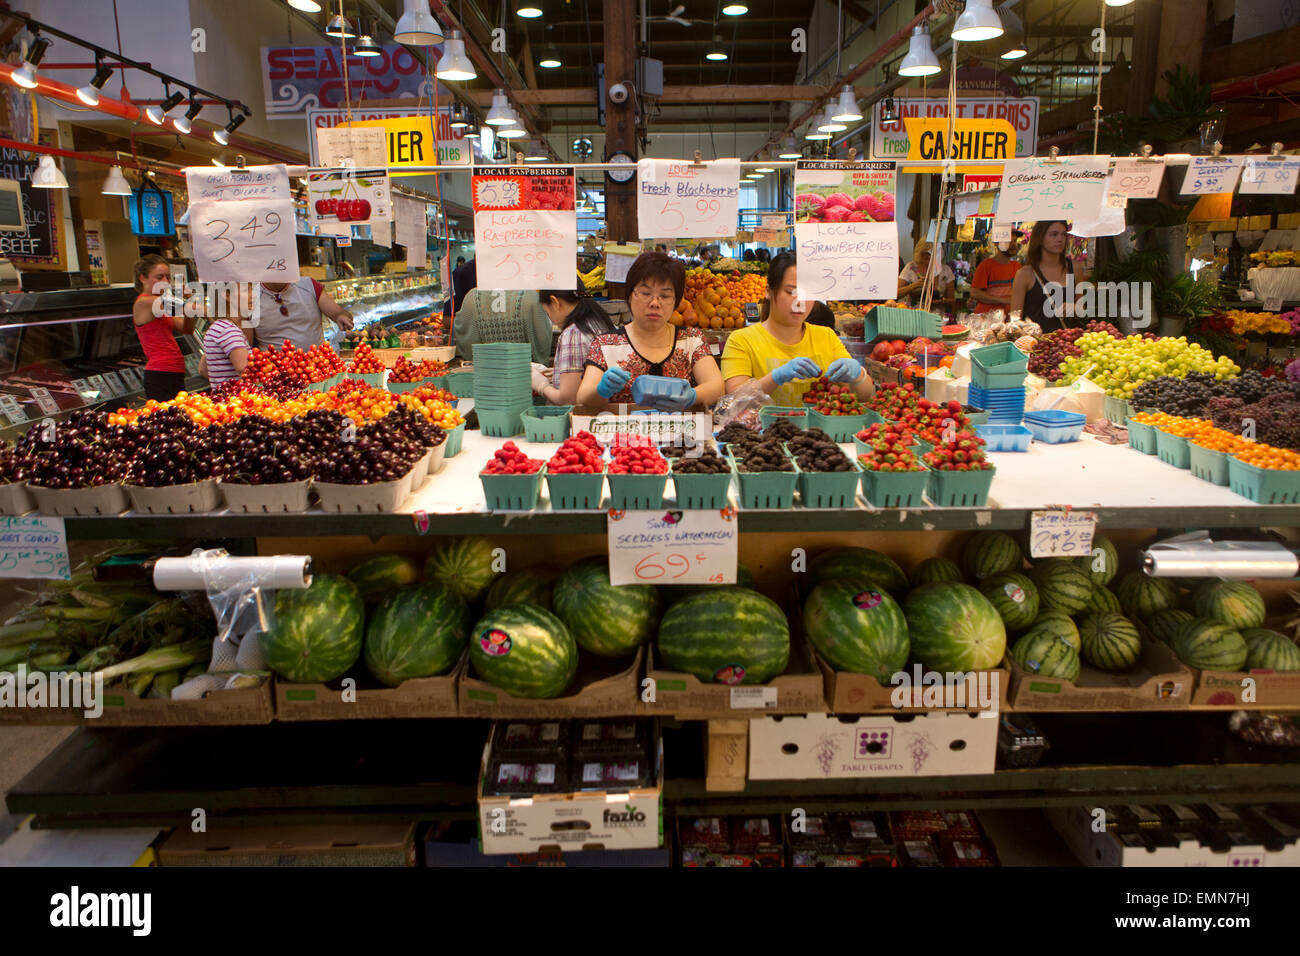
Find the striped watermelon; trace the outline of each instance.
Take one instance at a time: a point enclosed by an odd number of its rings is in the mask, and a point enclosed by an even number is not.
[[[1079,632],[1082,643],[1082,657],[1091,665],[1101,670],[1114,672],[1128,670],[1138,662],[1141,650],[1141,639],[1136,626],[1122,614],[1111,612],[1092,612],[1079,620]]]
[[[1124,611],[1144,620],[1159,611],[1175,608],[1178,602],[1178,588],[1170,579],[1150,577],[1141,570],[1134,570],[1125,575],[1120,581],[1115,590]]]
[[[287,680],[296,682],[323,683],[341,676],[350,670],[361,654],[365,619],[365,606],[358,589],[348,578],[337,575],[315,575],[309,588],[287,588],[276,591],[274,628],[260,634],[260,644],[270,669]]]
[[[967,577],[978,582],[987,576],[1006,571],[1019,572],[1023,567],[1024,559],[1020,546],[1012,536],[997,531],[978,532],[966,541],[963,549],[961,563]]]
[[[372,613],[367,626],[364,647],[365,662],[372,675],[388,686],[395,687],[407,679],[428,677],[443,674],[451,670],[466,647],[471,615],[466,604],[451,590],[440,584],[420,584],[400,588],[389,594]]]
[[[1111,591],[1103,585],[1097,584],[1095,580],[1084,609],[1084,613],[1091,611],[1112,611],[1117,613],[1121,612],[1121,606],[1118,597]]]
[[[579,561],[569,567],[555,583],[552,598],[555,613],[564,623],[580,647],[602,657],[621,657],[631,654],[654,637],[661,613],[661,601],[654,585],[611,585],[607,558],[594,557]]]
[[[405,555],[390,554],[374,556],[363,560],[348,571],[347,576],[357,587],[367,605],[377,603],[394,590],[421,581],[421,565],[417,560]]]
[[[736,581],[734,585],[714,585],[704,584],[659,586],[659,592],[665,608],[669,607],[688,596],[698,593],[707,592],[717,587],[724,586],[736,586],[753,589],[754,585],[753,575],[744,563],[737,561]]]
[[[1079,613],[1086,607],[1092,591],[1092,582],[1088,575],[1073,564],[1071,558],[1039,562],[1029,573],[1038,590],[1040,608],[1051,610],[1061,610],[1071,615]]]
[[[1265,619],[1265,606],[1261,594],[1250,585],[1240,581],[1208,580],[1201,583],[1193,592],[1192,602],[1195,613],[1200,617],[1220,622],[1239,630],[1261,628]]]
[[[690,596],[677,603],[664,614],[658,633],[658,649],[664,665],[673,670],[686,672],[707,683],[744,684],[764,683],[783,673],[789,664],[790,646],[789,625],[783,612],[776,602],[754,590],[729,586]]]
[[[805,595],[823,581],[833,578],[859,579],[873,582],[893,595],[906,593],[908,586],[907,577],[899,565],[892,559],[880,552],[865,548],[846,547],[833,549],[823,552],[814,558],[802,583]]]
[[[1254,628],[1241,632],[1246,645],[1248,654],[1246,664],[1248,670],[1270,670],[1280,672],[1300,670],[1300,647],[1276,631],[1260,628]]]
[[[1074,646],[1064,639],[1045,632],[1031,632],[1021,637],[1012,647],[1011,656],[1022,669],[1041,676],[1062,679],[1073,682],[1078,678],[1081,667],[1079,655]]]
[[[541,569],[531,568],[497,575],[487,592],[484,605],[486,610],[518,603],[531,604],[551,610],[552,603],[553,576]]]
[[[927,669],[946,673],[995,668],[1001,661],[1006,651],[1006,629],[996,609],[975,587],[955,582],[942,582],[918,587],[909,593],[903,603],[911,644],[911,659]]]
[[[893,674],[905,668],[910,647],[906,620],[898,604],[883,590],[862,587],[860,583],[844,579],[829,579],[816,586],[804,604],[803,619],[805,629],[814,648],[835,670],[871,675],[883,685],[888,685]]]
[[[965,579],[961,569],[955,562],[938,556],[924,559],[912,571],[910,577],[910,583],[914,588],[924,584],[946,582],[953,582],[962,583]]]
[[[1248,656],[1248,648],[1241,633],[1229,625],[1203,618],[1199,618],[1191,624],[1184,627],[1173,640],[1172,648],[1181,661],[1188,666],[1203,670],[1226,671],[1241,671],[1245,668]]]
[[[1045,634],[1065,641],[1078,652],[1081,650],[1082,644],[1077,626],[1072,618],[1062,610],[1040,610],[1039,614],[1024,636]]]
[[[1089,575],[1094,584],[1105,586],[1116,576],[1118,569],[1118,553],[1113,543],[1103,535],[1096,533],[1093,537],[1091,554],[1071,559],[1079,568]]]
[[[995,608],[1009,631],[1020,631],[1034,622],[1039,610],[1039,598],[1036,587],[1028,577],[1017,572],[1001,572],[984,578],[978,588]]]
[[[1186,611],[1176,608],[1172,608],[1157,612],[1146,619],[1145,624],[1156,638],[1167,645],[1172,645],[1173,640],[1181,629],[1195,621],[1195,617]]]
[[[470,660],[478,677],[517,698],[546,699],[560,697],[574,679],[578,665],[578,651],[576,643],[562,621],[546,609],[524,604],[515,604],[490,611],[475,624],[469,638]]]
[[[488,540],[476,537],[450,538],[427,558],[424,569],[424,580],[445,584],[468,602],[475,601],[485,593],[495,578],[496,570],[495,546]]]

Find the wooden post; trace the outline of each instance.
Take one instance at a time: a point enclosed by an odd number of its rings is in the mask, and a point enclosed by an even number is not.
[[[635,83],[637,53],[635,0],[605,0],[603,25],[604,79],[606,90],[621,82],[631,88]],[[605,176],[606,218],[606,240],[610,242],[638,242],[636,193],[637,181],[635,177],[625,183],[617,183]],[[613,103],[606,92],[604,107],[605,113],[605,160],[615,153],[624,153],[636,160],[638,154],[634,97],[629,96],[623,103]],[[609,298],[624,298],[623,283],[608,283]]]
[[[1145,116],[1155,89],[1161,52],[1161,30],[1162,8],[1161,0],[1148,0],[1134,7],[1134,31],[1128,88],[1127,115],[1134,118]],[[1199,50],[1197,56],[1192,62],[1200,63]]]
[[[1156,95],[1163,96],[1168,92],[1168,85],[1163,78],[1163,74],[1179,65],[1199,74],[1204,50],[1206,24],[1209,0],[1170,0],[1163,5],[1159,31],[1159,50],[1155,88]]]
[[[747,777],[749,720],[721,719],[707,721],[707,742],[706,791],[737,792],[744,790]]]

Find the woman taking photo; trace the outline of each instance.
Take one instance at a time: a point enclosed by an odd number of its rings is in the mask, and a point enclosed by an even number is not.
[[[812,380],[824,375],[830,381],[850,384],[859,399],[867,400],[875,394],[874,383],[863,367],[851,357],[833,328],[808,324],[807,304],[798,299],[796,256],[791,253],[782,253],[773,259],[768,272],[766,296],[761,305],[761,322],[731,333],[726,343],[722,357],[722,373],[728,394],[755,380],[777,405],[799,406]]]
[[[134,267],[135,286],[138,294],[133,307],[134,326],[146,357],[144,376],[144,390],[147,400],[168,401],[185,388],[186,368],[183,355],[174,335],[193,333],[195,321],[193,316],[184,316],[178,302],[164,297],[170,283],[170,271],[166,260],[158,255],[148,255],[139,260]]]
[[[652,407],[665,411],[680,411],[698,404],[711,405],[724,394],[722,376],[706,341],[697,329],[675,327],[668,321],[685,295],[685,268],[682,262],[662,253],[643,253],[633,262],[626,280],[632,321],[617,331],[597,336],[590,347],[577,399],[580,405],[601,409],[610,404],[632,404],[631,383],[642,374],[681,379],[687,387],[679,398],[658,400]]]
[[[597,336],[615,332],[615,325],[603,309],[588,296],[580,280],[576,290],[543,290],[539,292],[542,307],[560,333],[556,348],[552,376],[536,369],[532,374],[532,389],[553,405],[575,405],[590,346]]]
[[[1063,221],[1038,221],[1031,231],[1026,254],[1026,264],[1017,273],[1012,285],[1010,307],[1012,313],[1039,324],[1045,333],[1066,327],[1065,319],[1073,314],[1073,302],[1064,302],[1064,290],[1058,292],[1055,301],[1064,307],[1056,308],[1045,287],[1049,282],[1064,286],[1067,276],[1074,274],[1073,262],[1065,253],[1068,237],[1068,224]]]

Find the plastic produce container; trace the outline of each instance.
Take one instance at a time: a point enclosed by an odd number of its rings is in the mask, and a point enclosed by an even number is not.
[[[1228,456],[1223,452],[1207,448],[1191,443],[1189,447],[1190,469],[1194,476],[1217,485],[1225,486],[1229,484],[1229,471]]]
[[[846,443],[855,439],[856,434],[871,424],[883,423],[884,419],[872,409],[862,414],[835,416],[826,415],[810,409],[807,427],[819,427],[828,434],[833,442]]]
[[[813,472],[800,470],[797,485],[803,507],[829,509],[855,508],[857,491],[860,484],[861,472],[855,460],[852,470],[844,472]]]
[[[1129,446],[1149,455],[1157,455],[1157,446],[1156,429],[1151,425],[1130,420],[1127,424]]]
[[[861,476],[864,497],[875,507],[890,508],[920,507],[924,505],[923,496],[926,492],[930,473],[929,469],[922,466],[922,470],[906,472],[882,472],[863,469]]]
[[[1229,485],[1232,491],[1260,504],[1300,504],[1300,471],[1265,469],[1245,463],[1235,457],[1228,457]]]
[[[746,508],[761,509],[787,509],[793,506],[795,488],[798,481],[799,471],[796,464],[793,472],[746,472],[741,470],[738,462],[733,462],[739,483],[741,505]]]
[[[986,506],[995,471],[994,469],[971,472],[936,470],[930,471],[927,489],[927,495],[935,505],[946,507],[977,507]]]
[[[1189,439],[1170,434],[1160,429],[1155,430],[1157,453],[1160,460],[1175,467],[1185,469],[1190,468],[1190,462]]]
[[[605,475],[604,471],[594,474],[572,473],[554,473],[547,472],[546,479],[552,510],[600,510],[602,501]]]
[[[726,507],[728,503],[728,495],[732,479],[735,472],[734,463],[730,472],[715,474],[677,474],[674,470],[679,459],[673,459],[670,463],[670,471],[673,477],[677,507],[689,510],[718,510]]]
[[[987,450],[994,452],[1027,452],[1033,436],[1029,428],[1016,424],[986,424],[976,427],[975,432],[985,440]]]
[[[608,477],[610,489],[610,507],[619,510],[648,510],[662,507],[665,488],[668,475],[616,474],[610,473]]]
[[[761,407],[759,414],[761,425],[764,431],[776,421],[787,420],[801,428],[807,428],[810,413],[808,408],[794,408],[785,406],[772,405]]]
[[[492,475],[480,473],[488,508],[493,511],[526,511],[535,509],[537,505],[542,481],[546,470],[544,465],[536,474],[514,474]]]
[[[864,318],[864,341],[870,343],[878,337],[901,338],[914,338],[922,336],[936,339],[940,337],[944,320],[936,314],[920,310],[888,306],[876,306],[867,312]]]
[[[442,379],[441,386],[458,398],[468,398],[473,396],[473,370],[460,370],[447,373]]]
[[[1103,416],[1114,425],[1124,425],[1131,411],[1129,404],[1126,400],[1120,399],[1107,395],[1104,399]]]
[[[523,431],[522,415],[518,412],[497,412],[478,409],[478,417],[481,433],[488,436],[508,438],[520,435]]]
[[[1072,442],[1079,439],[1086,424],[1086,416],[1082,414],[1058,410],[1025,412],[1023,419],[1024,426],[1028,428],[1035,440],[1051,444]]]
[[[1019,387],[1023,384],[1027,371],[1028,356],[1017,348],[1014,343],[1004,342],[972,349],[969,356],[971,361],[971,386],[982,390]]]
[[[639,375],[631,384],[631,394],[634,403],[640,405],[652,405],[656,399],[675,399],[687,394],[690,386],[684,379],[650,375]]]
[[[526,439],[532,442],[562,442],[570,435],[570,416],[573,406],[547,406],[536,406],[523,412],[521,417]]]

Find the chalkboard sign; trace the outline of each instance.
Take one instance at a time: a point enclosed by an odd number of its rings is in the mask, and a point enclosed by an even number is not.
[[[58,231],[61,190],[32,188],[31,178],[38,164],[36,160],[26,160],[20,151],[6,148],[0,151],[0,178],[19,181],[27,229],[22,232],[0,232],[0,254],[12,259],[16,263],[41,263],[58,265],[62,263],[61,245]]]

